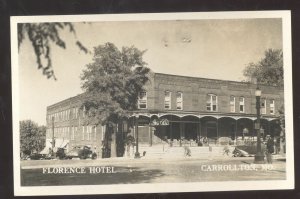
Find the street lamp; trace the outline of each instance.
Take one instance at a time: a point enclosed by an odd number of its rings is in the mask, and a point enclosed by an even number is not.
[[[255,93],[256,98],[256,102],[257,118],[257,122],[255,128],[257,131],[257,149],[254,161],[254,163],[259,164],[263,164],[264,162],[264,155],[261,148],[261,139],[260,122],[260,103],[261,91],[257,85],[257,87]]]
[[[135,118],[136,132],[136,150],[134,158],[140,158],[140,154],[138,150],[138,146],[139,142],[138,140],[139,138],[138,135],[139,137],[138,133],[139,135],[138,130],[138,122],[139,118],[137,115]]]

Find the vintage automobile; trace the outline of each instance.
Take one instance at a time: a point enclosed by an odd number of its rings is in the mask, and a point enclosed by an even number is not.
[[[72,150],[67,153],[66,153],[64,158],[66,159],[70,159],[75,158],[85,159],[89,158],[96,159],[97,157],[96,153],[93,153],[92,149],[91,151],[91,147],[84,145],[80,145],[82,146],[75,146]]]
[[[27,159],[32,160],[40,160],[45,159],[45,155],[44,154],[34,153],[30,155]]]
[[[65,159],[66,157],[65,149],[63,148],[57,148],[56,157],[58,157],[60,159]]]
[[[235,146],[235,149],[233,151],[233,156],[236,157],[246,157],[253,156],[255,155],[257,151],[257,147],[256,142],[255,144],[247,145],[245,145]],[[266,148],[264,144],[262,142],[261,147],[262,151],[265,151],[265,147]]]
[[[232,153],[233,153],[233,157],[248,157],[251,155],[249,153],[237,147],[235,147]]]

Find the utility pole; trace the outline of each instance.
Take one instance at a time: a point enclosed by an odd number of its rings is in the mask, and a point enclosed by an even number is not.
[[[53,158],[54,154],[55,140],[54,135],[54,117],[52,117],[52,149],[51,153],[52,153],[51,155]]]

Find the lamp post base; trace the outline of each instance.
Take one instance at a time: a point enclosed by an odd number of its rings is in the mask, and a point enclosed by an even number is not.
[[[265,157],[262,153],[258,153],[255,155],[254,162],[256,164],[264,164],[265,162],[264,157]]]
[[[140,158],[141,158],[140,153],[138,152],[136,152],[134,157],[135,159]]]

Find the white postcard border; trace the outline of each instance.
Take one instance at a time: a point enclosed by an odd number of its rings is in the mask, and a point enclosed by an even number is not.
[[[13,136],[14,190],[15,195],[19,196],[50,195],[65,195],[112,194],[135,193],[184,192],[211,191],[226,191],[249,190],[271,190],[294,189],[294,174],[293,129],[292,82],[292,69],[291,46],[291,12],[286,10],[284,11],[268,11],[226,12],[177,13],[162,13],[140,14],[115,14],[93,15],[35,16],[15,16],[11,17],[11,44],[12,82],[13,116]],[[17,23],[44,22],[80,22],[84,21],[88,22],[105,21],[131,21],[154,20],[174,20],[178,19],[182,20],[189,19],[242,19],[245,18],[282,18],[283,40],[284,72],[284,96],[286,123],[286,144],[286,180],[258,181],[240,181],[208,182],[186,183],[159,183],[120,185],[122,184],[106,185],[83,185],[61,186],[41,186],[29,187],[21,186],[20,181],[20,160],[19,151],[20,147],[19,138],[19,86],[18,52],[17,29]]]

